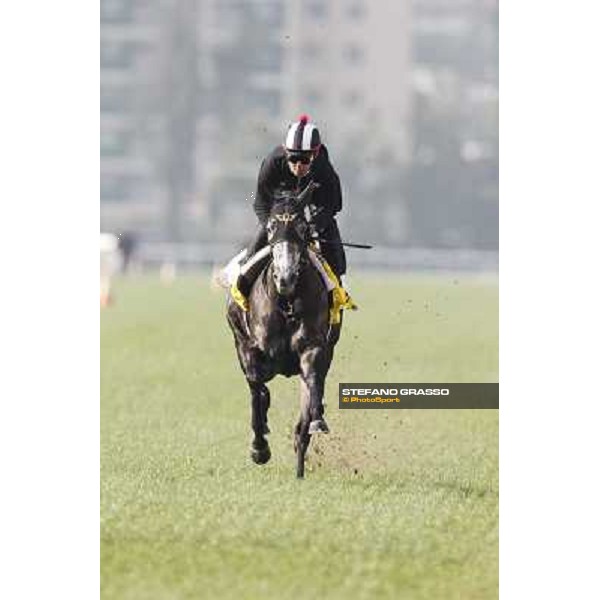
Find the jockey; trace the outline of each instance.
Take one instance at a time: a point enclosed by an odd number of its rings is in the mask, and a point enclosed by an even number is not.
[[[333,243],[321,243],[321,252],[341,284],[341,277],[346,271],[346,259],[335,217],[342,208],[342,195],[339,177],[330,162],[327,148],[321,142],[319,131],[306,114],[289,126],[284,144],[276,147],[263,161],[258,175],[257,190],[253,206],[259,222],[255,237],[248,249],[246,261],[267,244],[266,225],[276,193],[288,191],[295,193],[302,191],[311,179],[320,185],[314,192],[309,205],[310,219],[319,237]],[[247,306],[247,299],[253,283],[264,265],[262,260],[258,266],[239,276],[237,283],[232,286],[232,295],[240,305]]]

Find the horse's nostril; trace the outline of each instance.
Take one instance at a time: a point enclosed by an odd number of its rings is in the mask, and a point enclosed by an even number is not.
[[[278,289],[281,293],[290,293],[294,288],[296,279],[294,275],[286,274],[287,275],[282,275],[276,278],[276,285]]]

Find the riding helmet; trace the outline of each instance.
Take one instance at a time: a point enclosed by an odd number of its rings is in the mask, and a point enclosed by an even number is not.
[[[309,122],[309,116],[304,114],[299,117],[297,121],[291,124],[288,129],[285,141],[285,147],[288,151],[295,152],[308,152],[316,150],[321,144],[319,131],[315,125]]]

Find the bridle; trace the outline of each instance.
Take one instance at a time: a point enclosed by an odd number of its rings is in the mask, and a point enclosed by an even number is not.
[[[289,196],[276,203],[267,222],[267,240],[270,246],[273,264],[272,273],[278,295],[287,296],[280,288],[290,286],[293,290],[301,273],[309,262],[308,249],[311,237],[310,227],[304,215],[304,209],[310,195],[317,185],[311,181],[305,189],[297,196]]]

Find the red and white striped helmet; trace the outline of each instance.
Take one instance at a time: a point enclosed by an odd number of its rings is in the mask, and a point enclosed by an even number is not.
[[[316,150],[321,144],[320,135],[318,129],[313,123],[309,123],[309,116],[304,114],[300,116],[298,120],[289,126],[285,141],[285,147],[288,151],[295,152],[306,152]]]

